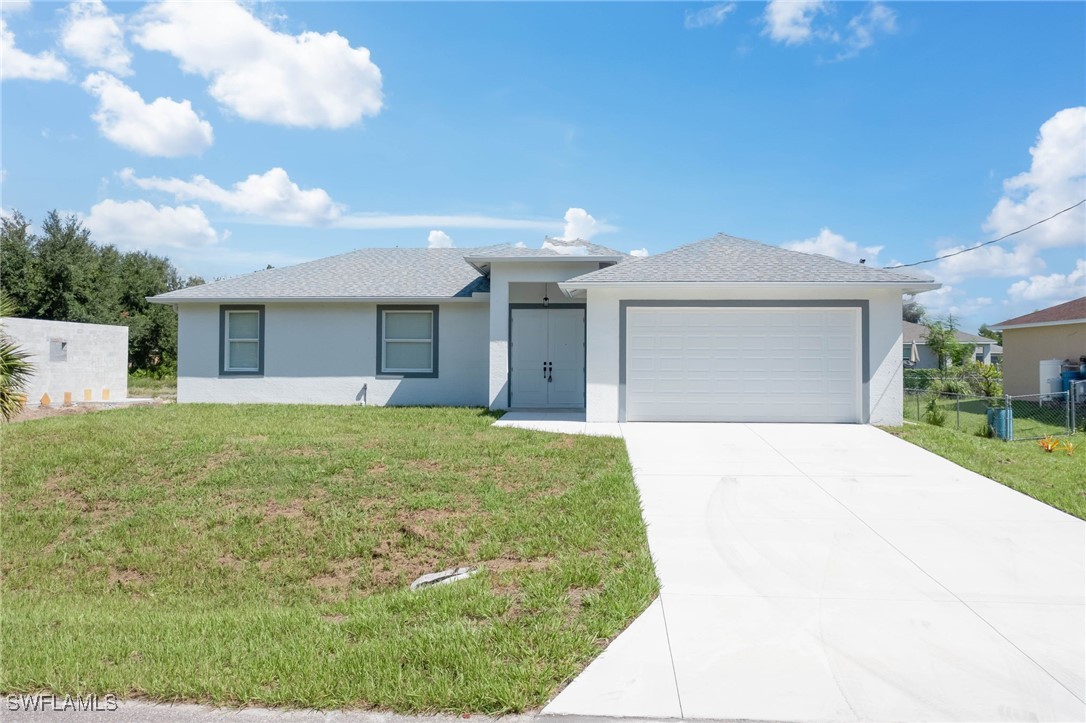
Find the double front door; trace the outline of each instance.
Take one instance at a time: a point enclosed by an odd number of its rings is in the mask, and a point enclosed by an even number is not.
[[[545,407],[580,408],[584,406],[585,382],[585,310],[580,308],[549,307],[545,308],[512,308],[511,343],[510,407]]]

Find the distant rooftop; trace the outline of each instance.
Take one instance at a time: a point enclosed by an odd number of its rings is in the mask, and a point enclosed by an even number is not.
[[[907,344],[915,342],[917,343],[926,344],[927,337],[930,330],[927,325],[912,322],[903,320],[903,342]],[[954,333],[957,341],[975,344],[984,344],[997,345],[995,340],[977,335],[958,330]]]
[[[1065,323],[1086,322],[1086,296],[1080,298],[1007,320],[993,326],[993,328],[999,329],[1018,326],[1024,326],[1046,324],[1044,325]]]

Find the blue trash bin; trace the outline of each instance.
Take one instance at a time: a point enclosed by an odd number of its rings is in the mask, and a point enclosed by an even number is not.
[[[988,408],[987,413],[988,426],[994,431],[995,436],[1002,440],[1006,441],[1013,438],[1013,408]]]

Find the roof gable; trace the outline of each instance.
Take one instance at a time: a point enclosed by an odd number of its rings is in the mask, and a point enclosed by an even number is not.
[[[775,283],[852,283],[930,284],[931,278],[841,261],[827,256],[794,251],[746,239],[719,234],[714,237],[690,244],[653,256],[639,258],[580,276],[567,282],[572,288],[580,284],[615,283],[745,283],[752,282]]]

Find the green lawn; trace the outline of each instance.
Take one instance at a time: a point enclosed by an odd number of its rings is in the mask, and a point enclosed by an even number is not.
[[[290,406],[165,405],[23,422],[2,427],[2,609],[0,691],[110,694],[159,700],[317,707],[378,707],[401,711],[502,712],[538,708],[646,607],[658,591],[625,448],[619,439],[556,435],[490,427],[494,417],[482,410]],[[486,571],[467,581],[411,593],[404,588],[418,574],[461,564],[477,565]]]
[[[1086,519],[1086,435],[1060,436],[1080,446],[1072,457],[1063,448],[1048,454],[1034,441],[1004,441],[984,438],[926,424],[907,425],[902,428],[886,430],[960,465],[1024,493],[1075,516]]]
[[[1012,401],[1014,438],[1022,440],[1040,438],[1047,435],[1066,435],[1068,431],[1067,408],[1062,402],[1049,402],[1041,403],[1033,399],[1016,399]],[[972,434],[987,427],[987,413],[989,401],[983,398],[967,397],[957,399],[952,396],[937,396],[937,405],[945,414],[945,427]],[[903,411],[905,420],[924,422],[927,405],[933,395],[905,393]]]
[[[176,377],[169,377],[158,379],[142,375],[131,374],[128,381],[128,397],[147,397],[169,399],[176,399],[176,392],[177,382]]]

